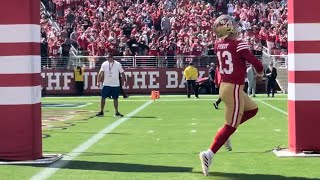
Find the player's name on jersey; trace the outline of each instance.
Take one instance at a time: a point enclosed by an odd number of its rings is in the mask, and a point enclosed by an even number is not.
[[[217,47],[217,49],[227,49],[229,45],[229,43],[225,44],[219,44]]]

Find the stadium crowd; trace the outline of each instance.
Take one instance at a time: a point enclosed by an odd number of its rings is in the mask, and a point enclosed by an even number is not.
[[[270,51],[275,48],[286,50],[288,45],[287,38],[287,5],[286,0],[185,0],[139,0],[135,1],[131,0],[41,0],[45,7],[41,12],[41,18],[42,56],[54,58],[61,57],[68,57],[72,45],[80,54],[90,56],[104,56],[107,52],[121,56],[143,55],[158,56],[197,56],[214,55],[213,49],[216,38],[211,29],[214,20],[221,14],[230,14],[239,24],[240,38],[251,46],[252,51],[257,55],[261,55],[264,46]],[[49,21],[51,19],[57,23],[56,28],[53,23]]]

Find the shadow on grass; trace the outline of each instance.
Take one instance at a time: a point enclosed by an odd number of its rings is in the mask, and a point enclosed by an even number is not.
[[[213,172],[207,177],[210,179],[221,179],[240,180],[320,180],[316,178],[295,177],[286,177],[281,175],[265,174],[253,174],[235,173],[217,172]],[[202,172],[193,172],[196,173],[202,174]]]
[[[114,153],[96,152],[83,152],[82,151],[81,156],[150,156],[165,155],[163,156],[170,155],[185,155],[196,156],[200,153],[198,152],[162,152],[144,153],[133,153],[129,154],[123,153]],[[240,153],[257,154],[261,154],[266,153],[268,152],[231,152],[233,153],[227,152],[221,152],[221,154],[229,154],[231,155],[236,153]],[[54,150],[52,151],[44,151],[44,153],[50,153],[48,154],[56,153],[63,154],[67,154],[70,152],[63,152],[58,150]]]
[[[126,163],[110,162],[96,162],[84,161],[74,160],[70,162],[62,169],[70,169],[85,170],[106,171],[127,172],[161,172],[165,173],[168,172],[192,172],[192,168],[190,167],[183,167],[169,166],[157,165],[137,164]],[[54,168],[54,164],[52,167]],[[65,160],[60,160],[63,161]],[[59,162],[62,163],[64,162]]]
[[[144,119],[144,118],[147,119],[151,119],[156,118],[158,117],[150,116],[129,116],[129,118],[134,118],[141,119],[139,118]]]
[[[98,133],[96,132],[80,132],[70,131],[72,132],[68,131],[60,131],[59,134],[63,133],[68,134],[91,134],[93,135]],[[127,133],[105,133],[103,134],[114,135],[130,135]],[[42,136],[42,138],[47,138],[51,137],[51,134],[47,134],[43,133]],[[63,130],[65,129],[60,129]]]
[[[87,131],[88,132],[84,131],[60,131],[57,133],[62,134],[62,133],[65,134],[90,134],[94,135],[97,134],[97,131],[91,131],[93,132]],[[116,135],[131,135],[128,133],[120,133],[114,132],[111,132],[107,133],[99,133],[101,134]]]
[[[198,155],[198,153],[197,152],[183,153],[178,153],[180,152],[174,153],[145,153],[137,154],[139,153],[133,154],[135,153],[130,154],[120,153],[112,153],[88,152],[84,152],[80,154],[82,155],[80,156],[146,156],[163,155]],[[50,153],[48,154],[56,153],[58,152],[63,154],[67,154],[68,152],[50,151],[44,151],[44,153]]]

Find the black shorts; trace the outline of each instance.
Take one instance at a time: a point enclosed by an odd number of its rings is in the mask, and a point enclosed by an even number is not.
[[[117,87],[103,86],[101,94],[101,97],[104,99],[109,98],[114,99],[118,99],[120,92],[120,86]]]

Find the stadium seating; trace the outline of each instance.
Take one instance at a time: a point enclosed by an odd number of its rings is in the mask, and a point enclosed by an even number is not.
[[[42,27],[41,36],[43,41],[42,46],[42,56],[51,58],[68,57],[71,49],[76,49],[77,53],[86,56],[103,56],[108,52],[121,56],[130,56],[134,55],[141,56],[188,56],[213,55],[212,51],[216,37],[211,31],[211,27],[216,17],[223,13],[232,15],[239,23],[240,39],[251,45],[253,52],[257,55],[261,55],[265,45],[268,53],[274,52],[275,49],[281,49],[286,50],[287,46],[287,6],[285,0],[263,0],[259,1],[245,0],[230,1],[224,0],[197,0],[193,1],[185,0],[149,0],[141,1],[123,0],[121,1],[113,0],[41,0],[44,7],[41,16]]]

